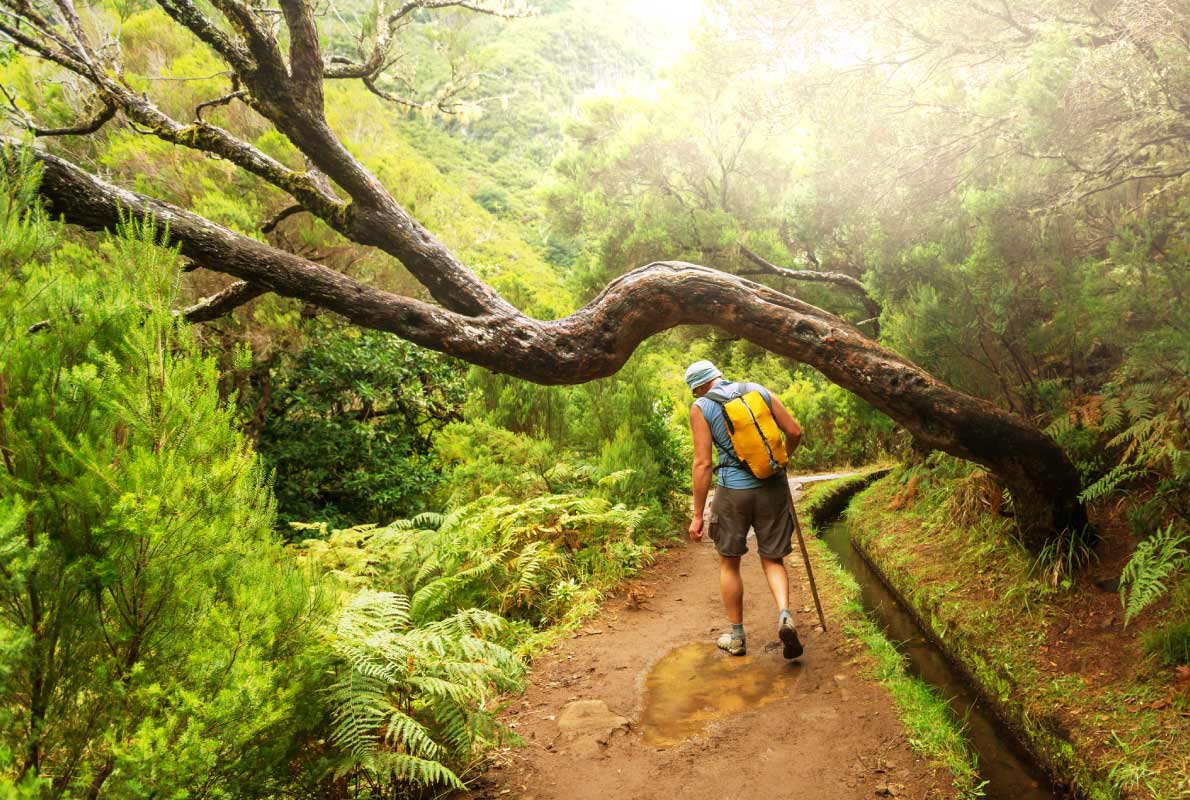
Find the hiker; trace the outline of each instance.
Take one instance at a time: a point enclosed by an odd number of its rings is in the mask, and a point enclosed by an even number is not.
[[[712,477],[711,442],[718,452],[718,477],[707,526],[719,556],[720,591],[732,630],[718,638],[717,646],[733,656],[743,656],[747,650],[743,619],[743,588],[739,562],[747,550],[748,529],[755,528],[757,548],[768,585],[779,610],[778,631],[785,659],[797,658],[804,652],[788,607],[789,581],[783,558],[792,552],[793,519],[784,461],[800,441],[802,430],[778,398],[759,384],[724,381],[721,372],[708,360],[691,363],[684,376],[695,398],[689,415],[693,441],[693,518],[688,531],[692,542],[702,541],[704,530],[704,509]],[[745,430],[764,446],[766,464],[757,462],[752,453],[738,455],[732,440],[736,430]],[[740,416],[741,400],[751,400],[751,408],[745,408],[747,425],[731,425]],[[754,435],[767,425],[768,437]],[[724,405],[735,400],[730,414]],[[756,449],[741,443],[741,449]],[[777,431],[784,434],[784,443]]]

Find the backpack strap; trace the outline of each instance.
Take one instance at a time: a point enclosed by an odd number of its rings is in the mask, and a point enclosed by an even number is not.
[[[723,410],[727,402],[741,396],[738,392],[724,399],[711,396],[712,389],[705,393],[703,397],[718,405]],[[735,431],[733,423],[729,416],[724,409],[723,417],[729,433],[733,435]]]
[[[700,399],[706,399],[715,404],[719,407],[729,435],[728,443],[731,447],[731,453],[740,466],[747,467],[735,452],[734,444],[731,439],[735,432],[733,423],[725,408],[725,403],[741,395],[736,393],[724,399],[716,396],[712,396],[712,392],[716,392],[714,388],[705,393]],[[717,462],[712,468],[712,472],[716,473],[726,465]],[[723,450],[719,442],[715,442],[716,446]],[[712,438],[714,441],[714,432],[712,429]]]

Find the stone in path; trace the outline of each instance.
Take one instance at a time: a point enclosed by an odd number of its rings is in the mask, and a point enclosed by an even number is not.
[[[604,700],[576,700],[568,703],[562,708],[557,721],[566,749],[580,755],[592,755],[600,753],[608,744],[612,736],[619,732],[626,732],[630,726],[629,719],[611,710]]]

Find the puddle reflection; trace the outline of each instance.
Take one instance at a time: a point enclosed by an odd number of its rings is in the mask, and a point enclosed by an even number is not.
[[[758,641],[757,653],[741,657],[729,657],[711,643],[694,643],[677,648],[661,659],[652,669],[646,681],[644,707],[641,721],[643,740],[652,746],[671,746],[700,732],[713,720],[763,706],[786,695],[799,679],[802,669],[799,663],[785,661],[778,653],[764,653]]]

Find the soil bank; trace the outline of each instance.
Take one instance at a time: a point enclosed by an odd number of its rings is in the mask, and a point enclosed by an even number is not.
[[[1146,620],[1125,629],[1118,593],[1101,587],[1117,576],[1135,545],[1112,518],[1094,517],[1104,537],[1095,558],[1070,589],[1054,588],[1032,572],[1028,557],[1008,540],[1009,524],[984,515],[975,523],[961,519],[950,483],[940,485],[949,500],[939,506],[929,499],[932,488],[913,479],[903,483],[895,474],[870,486],[850,507],[853,544],[932,639],[965,674],[997,716],[1018,736],[1057,784],[1065,784],[1075,795],[1095,799],[1190,799],[1190,692],[1175,670],[1145,656],[1138,630]]]

